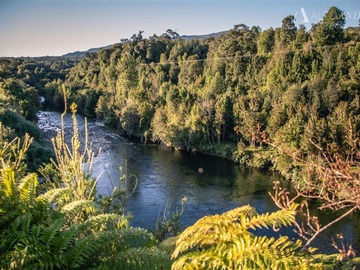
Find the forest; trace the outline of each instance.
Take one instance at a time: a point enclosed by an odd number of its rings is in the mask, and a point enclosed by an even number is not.
[[[53,57],[0,59],[0,167],[0,269],[108,269],[113,268],[134,269],[356,269],[360,263],[353,248],[339,248],[339,254],[328,255],[318,254],[310,245],[317,235],[340,219],[358,213],[360,209],[360,27],[345,27],[345,13],[336,7],[331,7],[320,22],[307,29],[302,25],[296,27],[294,15],[285,17],[280,28],[263,30],[256,26],[238,25],[218,36],[204,39],[185,39],[170,29],[161,35],[144,38],[142,30],[117,44],[81,58]],[[172,233],[170,221],[164,229],[170,237],[164,240],[143,229],[130,227],[127,215],[122,214],[121,201],[124,191],[116,190],[107,198],[97,197],[95,181],[81,164],[91,164],[93,153],[87,145],[81,147],[75,117],[72,144],[67,146],[62,130],[53,141],[54,150],[45,147],[40,130],[35,125],[38,110],[72,111],[98,120],[126,136],[133,137],[144,143],[157,143],[164,147],[209,154],[229,159],[239,164],[279,173],[292,184],[291,192],[275,183],[275,192],[271,195],[280,211],[260,215],[250,206],[237,208],[221,215],[206,216],[177,236]],[[333,222],[322,226],[306,210],[307,200],[319,199],[320,209],[334,211],[339,215]],[[270,238],[256,234],[256,229],[268,229],[293,225],[302,240],[293,241],[284,236]],[[297,219],[301,216],[305,218],[305,225]]]

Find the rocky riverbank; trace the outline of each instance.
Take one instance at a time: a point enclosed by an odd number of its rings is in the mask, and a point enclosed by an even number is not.
[[[118,142],[125,139],[115,133],[108,131],[106,127],[102,124],[98,122],[91,120],[86,121],[84,117],[80,115],[76,115],[77,126],[81,142],[84,143],[86,139],[86,133],[88,136],[88,141],[92,148],[95,154],[108,151],[110,148],[112,143]],[[61,121],[61,114],[57,112],[41,111],[38,114],[38,119],[37,126],[42,130],[45,143],[51,148],[53,148],[52,144],[51,139],[56,137],[57,133],[61,131],[62,125],[63,125],[65,136],[66,143],[70,143],[74,128],[71,114],[66,114],[64,117],[64,121]]]

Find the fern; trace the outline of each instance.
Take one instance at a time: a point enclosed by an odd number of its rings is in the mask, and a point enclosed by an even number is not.
[[[33,174],[29,174],[22,179],[21,178],[20,183],[17,188],[19,190],[20,194],[20,200],[24,203],[29,205],[30,206],[34,204],[35,196],[36,198],[36,189],[38,185],[38,182],[36,174],[32,173]]]
[[[72,191],[71,188],[55,188],[48,190],[46,193],[39,196],[35,199],[39,202],[48,203],[58,202],[56,203],[61,202],[65,199],[71,196]]]
[[[59,219],[54,220],[54,222],[48,227],[44,229],[42,238],[41,238],[45,245],[49,246],[51,245],[56,246],[53,242],[57,234],[58,234],[62,227],[64,223],[64,219],[63,218],[59,218]]]
[[[19,181],[15,177],[15,172],[10,169],[6,169],[1,173],[0,184],[0,194],[1,198],[0,203],[0,229],[5,226],[10,224],[20,215],[28,211],[36,205],[35,201],[37,190],[38,183],[37,178],[35,174],[29,174]]]
[[[0,269],[12,267],[16,269],[52,269],[55,267],[58,269],[72,269],[81,268],[89,263],[87,259],[95,255],[101,243],[95,240],[93,235],[83,236],[83,231],[73,227],[64,229],[64,218],[54,220],[49,226],[41,226],[31,223],[34,221],[32,215],[28,214],[23,217],[17,218],[11,226],[12,236],[11,241],[8,241],[7,250],[2,250],[6,255],[2,260],[0,264]]]
[[[15,175],[14,171],[10,169],[6,169],[2,171],[2,175],[0,183],[0,188],[2,192],[4,197],[3,199],[9,200],[13,202],[15,201],[16,197],[17,187],[16,189]]]
[[[0,194],[1,198],[0,203],[0,229],[4,227],[5,228],[20,214],[21,210],[20,208],[16,207],[19,202],[17,189],[15,181],[14,173],[11,169],[7,169],[2,171],[1,175],[0,186]]]
[[[257,228],[267,228],[272,227],[274,228],[284,226],[291,226],[295,220],[296,208],[292,208],[294,209],[280,210],[275,212],[269,213],[267,213],[260,215],[255,214],[255,215],[245,222],[246,226],[247,229],[251,229],[255,230]]]
[[[17,173],[17,176],[22,177],[24,176],[27,167],[24,161],[26,157],[26,152],[29,148],[33,141],[27,133],[22,139],[16,137],[10,141],[10,140],[6,138],[6,134],[12,131],[4,127],[0,121],[0,158],[1,170],[11,170]]]
[[[93,241],[93,237],[91,234],[90,236],[82,238],[77,241],[75,246],[71,248],[66,256],[66,263],[67,269],[84,269],[84,266],[88,264],[89,262],[88,260],[93,256],[94,256],[99,248],[98,242],[97,241]]]
[[[295,209],[285,210],[281,210],[277,212],[259,215],[253,207],[245,206],[227,212],[221,215],[207,216],[199,220],[192,226],[186,229],[179,237],[176,243],[176,247],[171,257],[176,260],[171,268],[175,270],[178,269],[306,269],[309,265],[307,258],[301,251],[302,246],[300,241],[292,242],[286,237],[272,238],[256,236],[249,229],[254,231],[258,228],[265,228],[291,225],[295,217]]]
[[[100,270],[116,269],[139,270],[155,270],[160,269],[162,270],[171,269],[172,262],[167,254],[155,248],[144,248],[133,248],[120,252],[116,254],[99,266],[93,269]]]
[[[127,217],[123,215],[111,214],[101,214],[89,218],[80,225],[83,230],[90,228],[94,230],[101,231],[106,230],[119,229],[130,226]]]
[[[74,201],[62,207],[60,211],[63,213],[67,214],[71,214],[71,213],[75,214],[83,211],[87,213],[92,213],[96,211],[97,210],[95,202],[90,200],[77,200],[79,201]]]
[[[103,214],[96,203],[94,194],[96,182],[91,177],[91,162],[94,156],[86,141],[84,151],[80,151],[80,143],[74,114],[74,133],[71,146],[64,144],[64,130],[59,134],[54,141],[57,163],[54,170],[42,170],[50,173],[46,179],[56,180],[49,185],[40,185],[44,193],[37,197],[39,186],[36,174],[25,175],[22,162],[31,140],[28,136],[22,145],[19,138],[7,143],[0,140],[0,146],[4,146],[0,151],[0,269],[88,269],[100,266],[110,266],[117,269],[169,269],[172,262],[167,254],[155,248],[156,242],[154,236],[143,229],[130,227],[127,216],[113,213]]]
[[[178,237],[170,237],[162,241],[158,246],[158,248],[163,251],[170,256],[174,251],[175,249],[177,238]]]
[[[147,246],[148,247],[154,246],[156,243],[154,236],[144,229],[140,228],[126,227],[121,229],[111,230],[97,233],[97,237],[104,243],[104,256],[108,256],[107,251],[110,249],[118,251],[127,249],[128,248],[135,248]]]
[[[63,253],[63,257],[66,258],[66,269],[87,269],[93,267],[96,269],[108,269],[109,265],[111,265],[117,269],[129,269],[127,268],[122,268],[123,265],[127,265],[127,262],[130,257],[124,254],[131,254],[136,257],[137,257],[135,250],[143,250],[138,254],[144,256],[143,260],[141,257],[137,258],[138,262],[149,260],[153,257],[154,262],[160,258],[162,262],[165,260],[169,266],[170,258],[166,254],[158,250],[159,251],[154,252],[154,237],[145,230],[143,229],[130,227],[121,229],[103,231],[89,234],[84,236],[84,228],[80,226],[74,229],[69,228],[69,231],[77,230],[82,234],[82,238],[78,239],[75,243],[71,244],[72,248]],[[157,269],[155,268],[134,268],[137,269]],[[122,253],[126,258],[117,255]]]
[[[54,242],[56,241],[56,245],[54,246],[54,250],[55,254],[58,254],[63,257],[67,257],[62,255],[68,250],[75,244],[76,240],[79,236],[79,230],[73,227],[72,227],[67,230],[64,230],[60,232],[60,236],[55,239]]]

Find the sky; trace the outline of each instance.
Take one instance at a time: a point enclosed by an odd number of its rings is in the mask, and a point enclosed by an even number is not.
[[[231,29],[234,25],[243,23],[249,26],[259,26],[263,29],[280,27],[282,19],[289,15],[294,15],[297,24],[303,24],[309,29],[313,23],[319,22],[327,10],[332,6],[336,6],[345,12],[347,22],[347,26],[358,26],[360,19],[360,5],[359,0],[321,0],[316,1],[304,0],[199,0],[131,0],[0,0],[0,56],[53,56],[105,46],[120,42],[121,38],[129,38],[140,30],[144,31],[143,36],[148,37],[154,34],[160,35],[170,29],[182,35],[207,34]]]

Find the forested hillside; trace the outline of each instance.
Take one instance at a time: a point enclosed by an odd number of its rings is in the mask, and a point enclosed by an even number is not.
[[[42,57],[40,58],[0,58],[0,121],[3,125],[12,129],[10,138],[14,139],[14,136],[23,137],[27,132],[34,140],[27,153],[27,162],[31,169],[35,169],[44,162],[48,162],[51,155],[51,151],[44,144],[40,130],[36,127],[37,112],[41,109],[48,109],[42,106],[40,96],[54,95],[50,91],[43,92],[45,85],[51,82],[56,81],[60,82],[65,79],[70,67],[74,66],[75,60],[64,59],[53,57]],[[63,99],[56,100],[52,99],[55,103],[63,104]]]
[[[77,103],[80,111],[87,116],[101,118],[108,125],[122,129],[130,136],[136,136],[145,141],[154,141],[178,148],[206,152],[229,158],[242,164],[264,168],[273,168],[287,174],[294,168],[285,157],[278,155],[278,151],[271,151],[257,138],[266,135],[266,141],[281,148],[282,152],[291,153],[302,159],[319,154],[319,148],[325,149],[332,155],[345,153],[350,155],[354,149],[353,140],[358,137],[359,119],[360,55],[360,31],[358,27],[344,29],[346,15],[334,6],[325,15],[322,21],[307,31],[303,26],[296,27],[293,15],[283,19],[281,28],[262,30],[258,27],[249,27],[243,24],[236,25],[233,29],[216,38],[183,40],[175,32],[168,30],[165,34],[144,39],[141,32],[131,38],[83,59],[70,70],[64,83],[68,99]],[[45,84],[46,101],[49,107],[58,108],[63,89],[61,83],[55,81]]]

